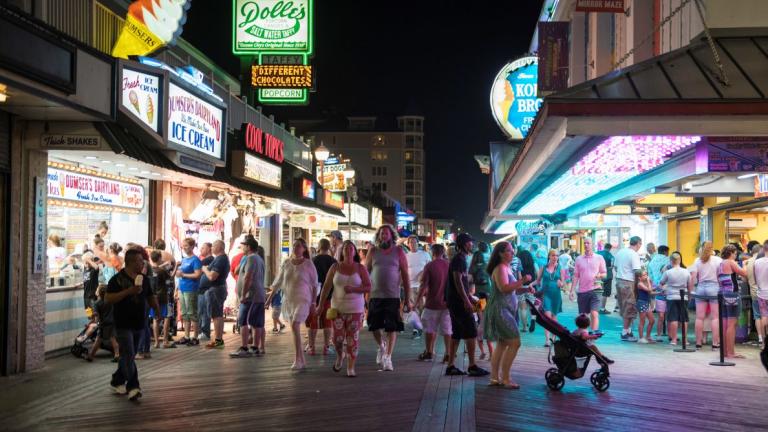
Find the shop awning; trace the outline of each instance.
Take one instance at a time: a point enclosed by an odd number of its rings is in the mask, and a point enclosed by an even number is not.
[[[278,190],[260,186],[231,176],[226,167],[217,167],[212,177],[182,168],[173,163],[163,152],[149,146],[136,136],[124,128],[114,123],[95,123],[96,127],[99,131],[105,137],[113,151],[157,167],[167,169],[219,183],[224,183],[238,189],[271,198],[284,200],[301,206],[318,210],[328,215],[343,218],[344,214],[340,210],[326,207],[307,201],[298,202],[289,189],[285,188]]]
[[[482,225],[484,231],[491,232],[506,219],[517,218],[516,211],[535,195],[608,137],[637,135],[762,136],[768,133],[768,29],[713,29],[712,34],[728,83],[722,79],[707,41],[702,37],[688,46],[578,85],[546,97],[534,124],[520,151],[507,172]]]

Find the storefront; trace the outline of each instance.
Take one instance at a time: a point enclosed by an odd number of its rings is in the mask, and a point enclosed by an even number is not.
[[[367,242],[373,242],[377,225],[373,225],[372,221],[373,209],[377,210],[380,216],[380,210],[374,208],[366,203],[346,203],[343,212],[347,218],[339,226],[346,239],[352,240],[358,248],[365,247]]]

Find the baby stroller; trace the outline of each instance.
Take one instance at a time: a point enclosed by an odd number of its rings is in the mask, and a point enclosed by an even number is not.
[[[89,322],[84,328],[79,335],[75,337],[74,343],[70,349],[71,354],[78,358],[81,358],[89,352],[96,338],[98,325],[94,322]]]
[[[554,356],[551,348],[548,358],[549,363],[558,367],[548,369],[545,374],[545,379],[548,387],[553,390],[560,390],[564,385],[566,377],[572,380],[582,378],[585,374],[593,355],[597,362],[601,365],[600,369],[592,373],[590,380],[593,386],[600,392],[606,391],[610,385],[610,376],[608,364],[603,357],[596,352],[582,340],[574,336],[563,326],[559,322],[547,317],[531,300],[527,300],[531,313],[535,316],[536,322],[558,338],[552,345]]]

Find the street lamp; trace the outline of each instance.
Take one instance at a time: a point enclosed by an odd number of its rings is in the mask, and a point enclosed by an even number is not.
[[[347,213],[348,219],[348,237],[350,241],[352,241],[351,237],[352,225],[351,226],[352,221],[351,217],[352,213],[352,205],[353,201],[357,201],[357,192],[356,187],[347,185],[347,203],[348,209]],[[347,183],[355,177],[355,171],[351,164],[352,163],[347,162],[346,166],[343,173],[345,179],[345,183]]]
[[[323,182],[323,170],[325,161],[329,158],[330,152],[327,147],[325,147],[321,141],[320,145],[316,148],[314,154],[316,159],[319,163],[319,182],[321,187],[324,187]]]

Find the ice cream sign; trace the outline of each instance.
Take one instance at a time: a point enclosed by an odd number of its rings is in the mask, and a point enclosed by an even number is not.
[[[49,199],[78,202],[83,204],[116,207],[140,210],[144,207],[144,190],[141,185],[108,178],[83,174],[49,167],[47,177],[47,195]]]
[[[166,45],[172,44],[181,33],[186,19],[186,11],[190,6],[191,0],[137,0],[132,2],[128,9],[125,23],[112,51],[112,56],[126,59],[130,56],[140,56],[147,55]]]
[[[124,68],[123,70],[121,86],[122,90],[122,104],[125,109],[155,132],[158,132],[158,120],[157,109],[159,100],[160,84],[160,77]]]
[[[536,115],[542,104],[542,99],[537,96],[538,66],[538,58],[534,56],[528,56],[513,61],[504,66],[495,79],[491,91],[491,105],[493,116],[497,123],[512,140],[521,140],[525,138],[533,124]]]
[[[218,159],[222,159],[222,144],[223,110],[207,102],[174,84],[169,82],[167,121],[168,141]]]
[[[298,53],[311,54],[313,49],[312,34],[313,19],[312,14],[312,0],[233,0],[233,53],[238,54],[252,54],[262,52]]]

